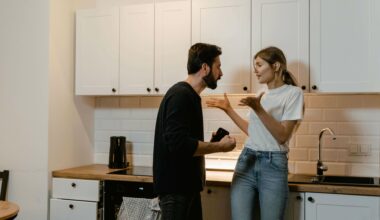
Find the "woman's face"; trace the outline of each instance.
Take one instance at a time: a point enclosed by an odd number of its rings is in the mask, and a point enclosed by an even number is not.
[[[275,74],[273,69],[271,65],[260,57],[257,57],[254,61],[254,72],[260,84],[267,84],[271,82],[275,79]]]

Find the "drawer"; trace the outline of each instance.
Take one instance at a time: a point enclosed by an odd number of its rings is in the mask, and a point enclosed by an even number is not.
[[[85,180],[79,179],[57,178],[53,178],[53,182],[52,197],[55,198],[71,199],[89,201],[99,201],[100,181],[98,180]]]
[[[79,201],[72,200],[54,199],[50,199],[50,220],[97,220],[97,203],[95,202]]]

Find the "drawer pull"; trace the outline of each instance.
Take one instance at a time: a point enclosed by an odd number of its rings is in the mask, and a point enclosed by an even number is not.
[[[69,208],[72,209],[74,209],[74,205],[73,204],[69,204]]]
[[[76,187],[76,183],[73,182],[71,185],[74,189]]]
[[[138,190],[143,191],[144,191],[144,187],[139,187]]]

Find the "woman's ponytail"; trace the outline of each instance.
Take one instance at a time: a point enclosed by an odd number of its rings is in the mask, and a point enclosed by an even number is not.
[[[285,69],[282,71],[282,75],[284,83],[290,85],[297,86],[297,83],[292,73]]]

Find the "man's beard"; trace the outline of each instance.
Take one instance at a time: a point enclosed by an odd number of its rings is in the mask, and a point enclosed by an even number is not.
[[[210,70],[209,74],[203,77],[203,81],[206,83],[207,87],[211,89],[215,89],[217,86],[217,80],[219,80],[214,78],[214,75]]]

